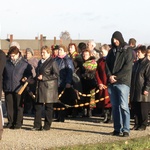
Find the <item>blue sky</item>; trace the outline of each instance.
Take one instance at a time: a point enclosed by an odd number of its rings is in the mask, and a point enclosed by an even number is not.
[[[150,0],[6,0],[1,2],[0,13],[0,33],[1,39],[7,38],[7,34],[13,34],[14,39],[34,39],[37,35],[43,34],[48,39],[53,39],[54,35],[58,39],[62,31],[68,31],[70,34],[72,39],[92,39],[103,44],[105,43],[109,43],[113,32],[117,30],[122,32],[124,38],[127,43],[129,38],[134,37],[137,41],[138,44],[150,44],[150,26],[149,22],[150,12]]]

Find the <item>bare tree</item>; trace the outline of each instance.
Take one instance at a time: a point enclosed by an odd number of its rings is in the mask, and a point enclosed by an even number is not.
[[[63,40],[70,40],[71,39],[70,34],[68,31],[63,31],[65,32],[62,31],[60,35],[60,38]]]

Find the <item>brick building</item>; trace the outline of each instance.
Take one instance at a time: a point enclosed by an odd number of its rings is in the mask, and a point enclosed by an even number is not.
[[[19,43],[20,44],[20,48],[23,54],[24,54],[24,52],[27,47],[31,47],[34,51],[35,55],[35,57],[39,58],[40,56],[40,48],[44,45],[46,45],[50,47],[51,45],[56,44],[63,44],[67,46],[71,42],[76,43],[77,46],[80,42],[84,42],[86,43],[89,41],[87,40],[74,40],[68,41],[56,40],[55,36],[53,40],[46,39],[46,37],[41,34],[40,37],[41,38],[35,37],[35,39],[13,39],[13,35],[9,35],[7,38],[8,39],[1,39],[0,42],[0,48],[7,54],[9,47],[10,43],[13,41],[15,41]],[[99,49],[100,45],[100,43],[97,43],[97,49]]]

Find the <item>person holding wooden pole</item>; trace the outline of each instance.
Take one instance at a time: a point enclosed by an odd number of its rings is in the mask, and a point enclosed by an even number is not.
[[[28,64],[22,56],[20,51],[19,50],[16,46],[11,46],[8,53],[8,58],[6,62],[6,65],[4,69],[3,78],[3,90],[5,94],[5,99],[7,115],[8,122],[5,127],[12,129],[20,129],[22,125],[23,121],[23,93],[20,94],[18,93],[22,87],[29,77],[32,77],[31,69],[32,69],[31,65]]]

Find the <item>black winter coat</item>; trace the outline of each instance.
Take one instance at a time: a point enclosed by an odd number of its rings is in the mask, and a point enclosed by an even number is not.
[[[150,62],[146,57],[144,59],[136,61],[133,67],[132,76],[131,84],[130,101],[133,102],[150,102]],[[147,96],[143,94],[144,91],[148,91],[149,93]]]
[[[55,58],[55,60],[57,63],[59,67],[59,72],[60,76],[59,87],[63,88],[63,89],[65,88],[67,83],[72,84],[72,76],[74,71],[74,67],[72,59],[67,55],[66,56],[62,58],[58,57]]]
[[[43,63],[40,62],[42,61],[39,61],[37,69],[37,78],[40,75],[44,76],[42,80],[37,80],[36,97],[37,102],[42,103],[51,103],[58,102],[58,84],[59,70],[58,66],[56,62],[52,57],[50,57]]]
[[[114,48],[111,49],[108,54],[106,60],[106,72],[108,79],[111,75],[115,75],[116,77],[117,82],[116,83],[120,84],[124,84],[128,86],[130,86],[131,78],[132,68],[133,62],[133,58],[132,49],[129,47],[125,46],[123,47],[122,47],[118,50],[117,50]]]
[[[21,56],[20,57],[18,60],[16,64],[14,64],[12,63],[10,58],[7,59],[5,69],[4,67],[3,78],[3,88],[4,92],[15,92],[17,93],[23,85],[22,79],[23,77],[27,77],[27,78],[31,76],[32,76],[32,74],[31,69],[32,69],[31,65],[28,64],[25,59]]]

